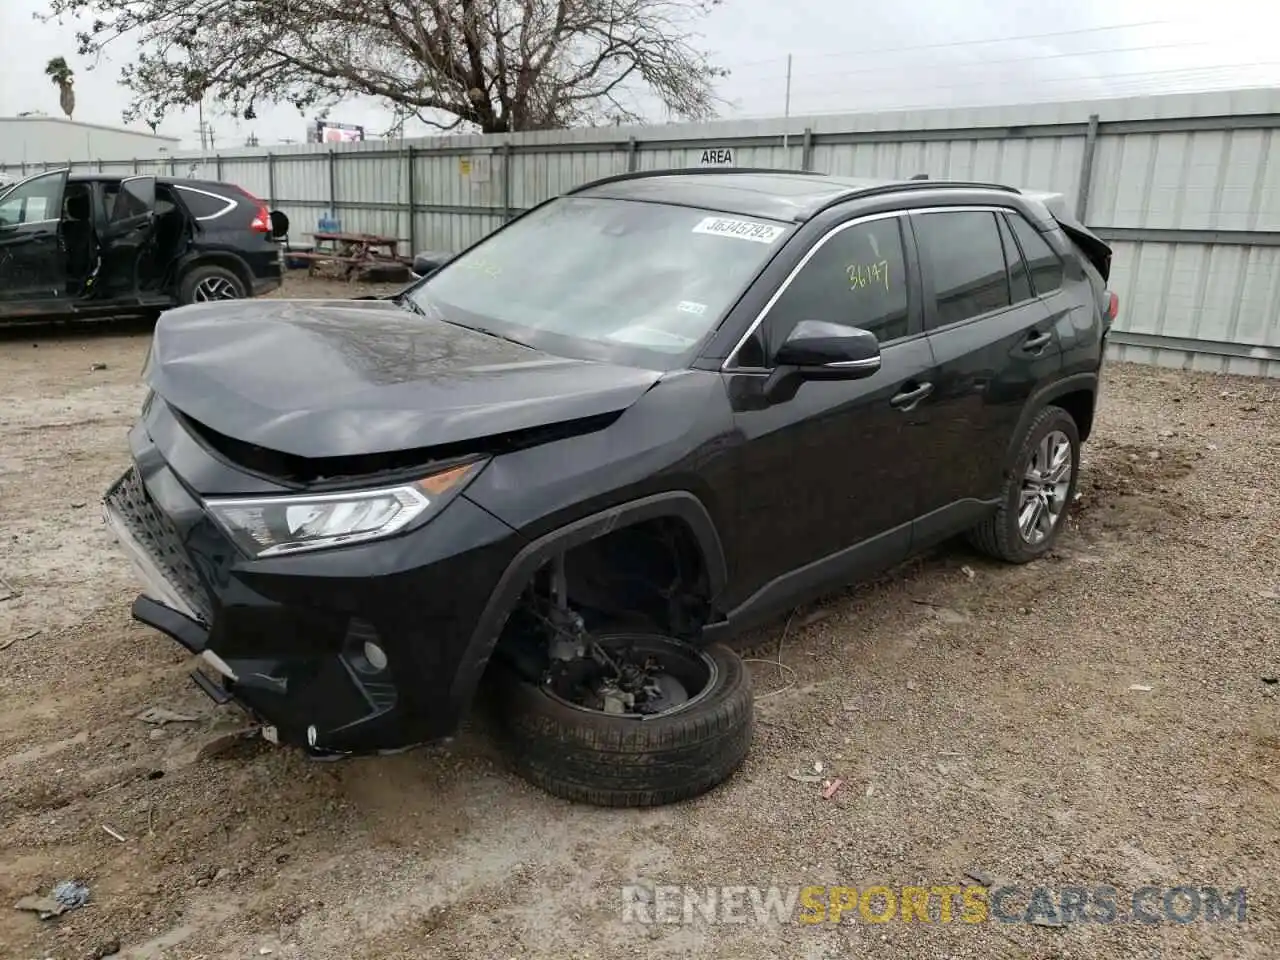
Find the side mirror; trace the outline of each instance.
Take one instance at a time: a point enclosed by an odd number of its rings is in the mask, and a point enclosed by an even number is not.
[[[817,321],[802,321],[796,325],[779,349],[775,358],[775,366],[800,367],[800,372],[810,378],[833,379],[857,379],[871,375],[881,367],[880,345],[874,333],[859,328]]]
[[[764,387],[765,394],[773,402],[789,399],[804,380],[853,380],[867,378],[880,370],[881,358],[879,342],[874,334],[860,328],[818,321],[801,321],[794,328],[778,350],[774,359],[774,369]]]

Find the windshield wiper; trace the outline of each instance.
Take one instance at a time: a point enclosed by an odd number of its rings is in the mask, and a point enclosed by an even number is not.
[[[535,349],[526,343],[509,336],[484,327],[474,326],[463,324],[458,325],[471,330],[530,349]]]
[[[392,299],[397,303],[402,305],[421,316],[486,335],[530,349],[535,349],[528,344],[509,336],[488,328],[463,323],[450,319],[438,308],[433,306],[429,308],[407,295],[400,295]]]
[[[430,313],[420,304],[410,296],[406,294],[400,294],[393,298],[393,302],[398,304],[423,317],[431,318]]]

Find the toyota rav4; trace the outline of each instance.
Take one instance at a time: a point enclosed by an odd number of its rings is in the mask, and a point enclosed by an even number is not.
[[[202,659],[192,677],[217,702],[236,701],[259,719],[267,736],[325,757],[400,749],[452,734],[484,681],[515,765],[526,777],[562,796],[609,805],[659,804],[695,795],[729,777],[748,751],[753,716],[749,678],[731,643],[749,627],[962,532],[985,553],[1018,564],[1045,554],[1061,530],[1077,481],[1080,445],[1092,430],[1106,336],[1117,310],[1107,245],[1067,213],[1060,196],[978,183],[862,180],[784,171],[687,170],[618,175],[538,205],[390,299],[206,303],[171,311],[158,322],[144,376],[151,390],[129,438],[133,464],[105,495],[105,518],[147,585],[131,612]]]

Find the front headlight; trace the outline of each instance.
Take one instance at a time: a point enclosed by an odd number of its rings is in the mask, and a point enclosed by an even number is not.
[[[213,498],[205,502],[212,516],[240,549],[252,557],[260,558],[361,542],[390,536],[428,514],[437,512],[478,473],[484,462],[478,461],[457,465],[413,482],[384,488],[305,495],[285,495],[254,498]]]

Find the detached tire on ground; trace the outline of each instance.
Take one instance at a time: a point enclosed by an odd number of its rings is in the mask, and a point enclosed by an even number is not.
[[[184,305],[200,302],[241,299],[246,297],[248,292],[242,279],[231,270],[224,267],[213,265],[199,265],[189,270],[182,278],[179,288],[179,302]]]
[[[1050,405],[1040,411],[1026,430],[1007,475],[997,511],[969,532],[968,539],[975,548],[991,557],[1011,563],[1027,563],[1047,553],[1057,540],[1074,497],[1079,472],[1080,444],[1078,429],[1074,420],[1064,409]],[[1033,510],[1038,501],[1043,509]]]
[[[557,796],[578,802],[611,807],[648,807],[678,802],[699,796],[726,780],[740,766],[749,750],[753,725],[753,700],[749,674],[740,658],[721,644],[703,650],[716,669],[704,694],[670,713],[648,718],[613,715],[572,705],[520,677],[505,664],[494,663],[493,690],[498,724],[516,771],[528,781]]]

